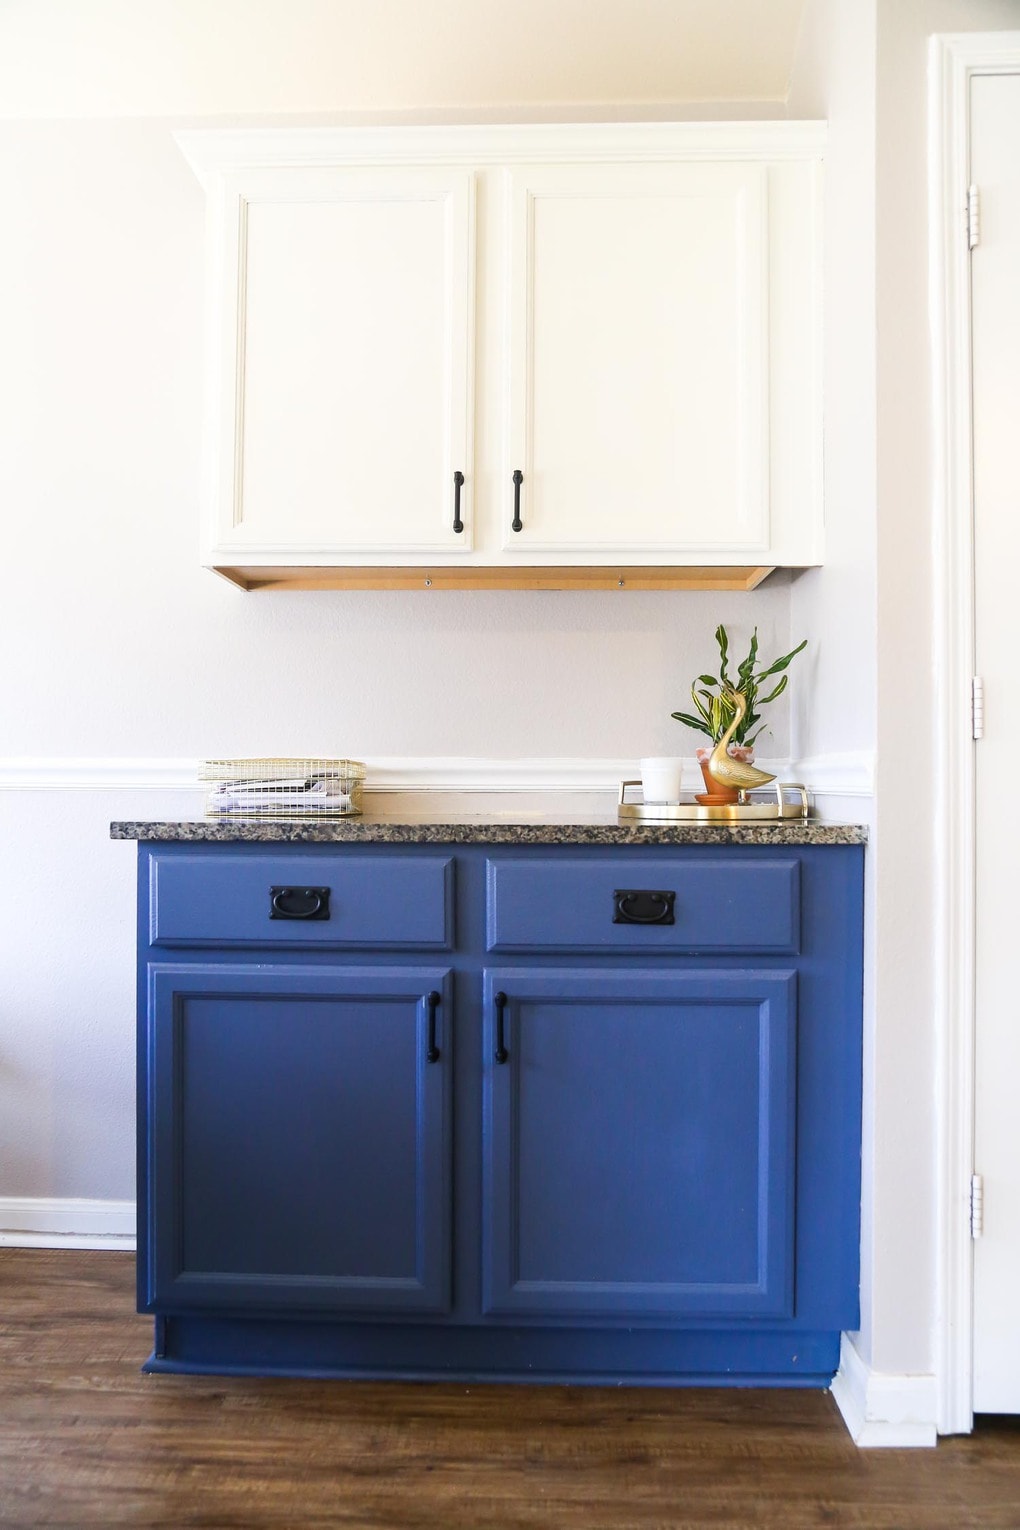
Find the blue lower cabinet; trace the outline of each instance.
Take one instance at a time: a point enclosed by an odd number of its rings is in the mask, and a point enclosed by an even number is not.
[[[450,1082],[452,1062],[451,983],[447,969],[154,963],[148,968],[148,1155],[147,1296],[150,1309],[442,1313],[450,1304],[451,1184]]]
[[[646,846],[289,844],[279,853],[263,844],[142,843],[139,866],[138,1302],[156,1321],[150,1371],[627,1383],[827,1386],[838,1363],[841,1332],[859,1325],[859,1277],[863,853],[860,846]]]
[[[617,968],[604,971],[506,968],[485,973],[483,1303],[486,1313],[546,1315],[563,1318],[783,1318],[793,1312],[796,1103],[796,974],[788,971],[657,971]]]

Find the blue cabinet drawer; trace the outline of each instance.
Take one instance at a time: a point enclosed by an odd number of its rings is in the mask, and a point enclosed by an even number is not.
[[[154,852],[150,864],[150,941],[153,946],[367,947],[377,949],[450,949],[453,937],[453,863],[451,857],[379,857],[339,854],[333,855],[208,853],[180,854]]]
[[[641,861],[626,855],[587,860],[580,857],[538,861],[508,856],[489,859],[487,870],[487,950],[500,952],[553,950],[624,951],[683,953],[737,951],[757,953],[797,954],[800,943],[800,865],[795,855],[735,862],[731,851],[721,857],[676,855]]]

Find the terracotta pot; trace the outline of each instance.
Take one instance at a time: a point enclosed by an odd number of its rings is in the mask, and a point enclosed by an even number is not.
[[[707,748],[700,748],[695,752],[701,769],[706,789],[704,794],[697,795],[695,800],[702,805],[731,805],[737,803],[739,799],[738,791],[734,788],[728,788],[716,781],[708,772],[708,762],[713,751]],[[753,747],[745,746],[731,745],[727,751],[730,756],[745,763],[752,763],[754,754]]]

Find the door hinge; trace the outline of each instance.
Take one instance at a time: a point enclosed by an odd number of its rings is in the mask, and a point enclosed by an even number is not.
[[[972,679],[971,692],[971,705],[972,739],[979,740],[983,738],[985,725],[984,712],[984,687],[983,678],[975,675]]]
[[[982,1238],[984,1227],[984,1196],[983,1177],[979,1173],[971,1176],[970,1193],[970,1228],[972,1240]]]
[[[968,187],[966,203],[966,213],[968,249],[972,250],[978,245],[980,238],[980,193],[977,185],[973,184]]]

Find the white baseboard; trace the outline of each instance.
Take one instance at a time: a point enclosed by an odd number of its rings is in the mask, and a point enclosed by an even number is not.
[[[70,1198],[40,1198],[0,1197],[0,1246],[41,1248],[117,1249],[130,1251],[135,1248],[135,1202],[124,1200],[101,1200]]]
[[[831,1385],[831,1392],[854,1443],[862,1448],[906,1448],[933,1447],[937,1440],[936,1418],[937,1400],[936,1378],[932,1375],[904,1375],[875,1371],[864,1361],[848,1335],[842,1337],[840,1365]]]

